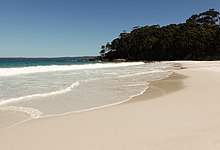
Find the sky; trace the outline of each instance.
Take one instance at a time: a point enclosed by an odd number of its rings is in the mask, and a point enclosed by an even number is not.
[[[193,14],[202,12],[214,7],[218,11],[220,11],[220,0],[139,0],[0,0],[0,57],[50,57],[81,56],[90,56],[99,55],[100,47],[118,37],[119,33],[125,30],[130,31],[135,26],[141,26],[157,24],[162,26],[174,23],[179,23],[183,22]]]

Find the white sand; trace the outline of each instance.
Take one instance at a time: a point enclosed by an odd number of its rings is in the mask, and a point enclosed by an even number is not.
[[[153,83],[151,86],[154,92],[161,96],[152,96],[148,101],[149,94],[145,93],[145,95],[136,98],[131,102],[124,104],[102,109],[81,113],[68,115],[54,118],[48,118],[30,121],[9,129],[0,132],[0,150],[220,150],[220,72],[204,69],[198,69],[189,63],[181,62],[182,64],[186,65],[190,68],[178,71],[176,76],[162,81]]]
[[[29,116],[26,114],[13,111],[0,111],[0,131],[5,128],[16,124],[17,123],[27,120],[28,120]]]

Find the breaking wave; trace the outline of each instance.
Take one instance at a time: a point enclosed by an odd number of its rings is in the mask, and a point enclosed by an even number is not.
[[[0,105],[3,105],[8,104],[14,102],[20,101],[21,100],[28,99],[36,97],[45,97],[55,95],[63,94],[69,92],[74,88],[80,84],[78,81],[76,82],[75,82],[70,86],[64,89],[59,90],[50,92],[49,93],[37,94],[29,95],[21,97],[13,98],[5,100],[0,101]]]
[[[41,66],[24,67],[20,68],[0,68],[0,77],[5,77],[19,75],[29,74],[38,73],[49,72],[64,71],[77,70],[88,69],[92,69],[109,68],[122,67],[138,65],[144,64],[144,62],[127,62],[123,63],[99,63],[93,64],[75,65],[59,65]]]

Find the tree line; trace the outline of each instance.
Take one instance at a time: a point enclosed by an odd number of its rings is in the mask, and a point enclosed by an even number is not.
[[[121,59],[125,59],[131,61],[143,60],[150,61],[178,60],[215,60],[220,59],[220,26],[219,24],[220,20],[219,15],[220,13],[214,9],[209,9],[209,10],[198,14],[194,14],[183,23],[177,24],[172,24],[165,26],[154,25],[141,27],[137,26],[129,33],[124,31],[118,35],[120,36],[112,41],[112,42],[102,46],[100,53],[100,58],[106,60]]]

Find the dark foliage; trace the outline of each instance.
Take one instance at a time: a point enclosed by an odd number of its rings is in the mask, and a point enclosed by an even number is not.
[[[192,15],[185,23],[177,24],[172,24],[165,26],[161,27],[157,25],[141,27],[138,26],[133,28],[133,30],[129,33],[126,32],[120,33],[119,37],[115,39],[111,43],[107,43],[104,47],[102,45],[100,53],[102,58],[109,60],[117,59],[138,60],[154,61],[169,60],[213,60],[220,59],[220,34],[219,17],[219,13],[213,9],[209,9],[208,11],[198,14]]]

